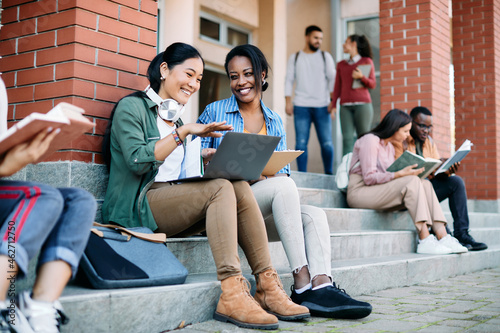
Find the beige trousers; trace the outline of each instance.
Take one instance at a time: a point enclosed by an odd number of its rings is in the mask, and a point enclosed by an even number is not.
[[[218,279],[222,280],[228,277],[241,274],[240,260],[237,253],[239,244],[245,254],[254,274],[260,273],[272,267],[267,240],[267,236],[263,218],[249,184],[243,181],[232,182],[222,179],[179,184],[161,183],[155,183],[147,193],[147,199],[158,227],[158,232],[166,233],[168,237],[183,237],[192,235],[206,230],[209,244],[216,264]]]
[[[364,208],[380,210],[397,210],[405,208],[408,210],[413,221],[420,232],[417,222],[424,222],[428,225],[432,225],[433,222],[442,222],[446,224],[446,220],[443,213],[438,200],[431,183],[425,179],[421,179],[416,176],[407,176],[395,179],[386,183],[368,186],[364,184],[362,176],[357,174],[351,174],[349,180],[347,195],[347,201],[350,207],[355,208]]]

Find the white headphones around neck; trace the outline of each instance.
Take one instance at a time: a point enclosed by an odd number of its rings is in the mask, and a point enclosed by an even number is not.
[[[184,105],[179,103],[172,99],[163,99],[148,85],[145,91],[146,95],[154,102],[158,105],[158,113],[159,117],[163,119],[163,120],[175,122],[180,118],[183,113],[185,109]]]

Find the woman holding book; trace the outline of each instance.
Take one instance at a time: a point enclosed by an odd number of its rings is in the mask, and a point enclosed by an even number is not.
[[[417,177],[425,168],[415,169],[416,164],[408,166],[398,172],[389,172],[385,170],[395,161],[395,156],[393,143],[401,143],[408,137],[412,125],[410,116],[401,110],[393,109],[382,119],[381,123],[368,133],[359,137],[354,146],[347,195],[347,201],[350,207],[383,210],[397,210],[407,208],[418,232],[419,242],[416,253],[435,254],[464,253],[468,251],[457,240],[446,232],[446,221],[431,183],[427,180]],[[436,237],[428,232],[430,226]]]
[[[375,72],[371,47],[367,38],[363,35],[359,35],[353,34],[348,37],[343,45],[343,51],[350,56],[349,60],[340,61],[337,65],[336,78],[330,106],[332,117],[336,112],[336,103],[340,97],[340,121],[343,138],[343,153],[344,155],[352,151],[354,143],[354,131],[358,136],[370,131],[373,115],[373,108],[369,89],[374,89],[376,86]]]
[[[372,308],[370,304],[352,299],[342,290],[337,288],[331,278],[331,259],[330,232],[325,212],[320,208],[300,204],[299,194],[294,181],[288,177],[290,173],[288,164],[274,175],[268,176],[261,175],[259,180],[253,181],[251,187],[266,223],[269,238],[272,242],[281,240],[291,267],[294,279],[294,289],[292,293],[292,300],[297,303],[306,305],[313,314],[325,317],[344,318],[361,318],[370,314]],[[286,137],[282,121],[279,115],[266,107],[261,98],[268,85],[267,81],[269,65],[263,53],[255,46],[248,44],[235,47],[226,55],[225,68],[230,81],[230,87],[233,95],[229,98],[209,104],[198,120],[199,124],[225,121],[234,127],[235,131],[255,134],[279,136],[281,140],[277,147],[278,151],[286,150]],[[202,148],[218,148],[222,140],[221,136],[202,138]]]
[[[38,163],[49,150],[51,143],[58,139],[59,129],[47,127],[25,142],[17,144],[0,156],[0,232],[3,236],[0,240],[0,332],[59,332],[59,327],[68,321],[58,300],[70,279],[76,275],[77,269],[89,237],[97,206],[95,198],[88,192],[82,189],[73,187],[55,188],[49,185],[37,182],[6,179],[30,164]],[[0,76],[0,136],[7,131],[7,119],[8,107],[6,89],[3,81]],[[36,277],[32,290],[16,290],[16,280],[29,275],[30,261],[37,257]]]
[[[308,309],[298,305],[289,300],[271,263],[264,222],[248,182],[219,179],[185,183],[178,183],[185,149],[184,143],[188,135],[221,137],[216,131],[232,130],[232,126],[221,122],[183,124],[179,117],[190,97],[199,90],[204,68],[204,61],[196,49],[184,43],[174,43],[154,58],[147,71],[151,89],[125,97],[117,103],[109,133],[109,145],[105,145],[104,150],[110,154],[110,174],[108,187],[102,209],[104,221],[119,224],[126,227],[144,226],[172,237],[184,237],[206,230],[207,235],[217,269],[217,276],[221,282],[222,292],[214,315],[215,319],[248,328],[269,329],[278,329],[278,318],[285,320],[295,320],[310,316]],[[248,283],[242,274],[238,252],[238,243],[243,250],[257,280],[257,291],[263,301],[257,304],[249,292]],[[210,157],[205,149],[202,154],[205,158]]]

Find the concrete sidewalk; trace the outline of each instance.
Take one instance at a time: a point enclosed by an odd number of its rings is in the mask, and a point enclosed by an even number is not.
[[[500,332],[500,267],[429,283],[408,287],[384,290],[370,295],[359,296],[355,298],[372,303],[373,309],[372,315],[360,320],[338,320],[313,317],[303,322],[288,322],[280,321],[279,332],[437,332],[441,333],[454,332]],[[257,332],[257,330],[241,329],[231,324],[226,324],[213,320],[191,325],[172,331],[177,333],[206,332]]]

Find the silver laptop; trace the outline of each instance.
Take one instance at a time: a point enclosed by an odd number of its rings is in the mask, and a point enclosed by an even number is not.
[[[207,179],[222,178],[232,180],[255,180],[259,178],[263,170],[278,144],[281,138],[277,136],[262,135],[236,132],[227,132],[224,136],[222,141],[207,167],[205,168],[203,176],[198,177],[187,178],[176,180],[180,182]]]

